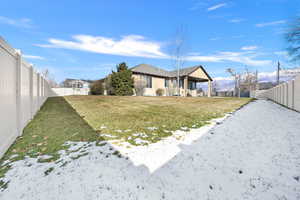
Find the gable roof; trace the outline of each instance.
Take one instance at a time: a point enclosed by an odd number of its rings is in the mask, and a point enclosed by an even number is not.
[[[184,68],[179,70],[179,76],[185,76],[190,74],[195,71],[200,67],[198,66],[194,66],[192,67]],[[175,71],[171,71],[169,72],[172,77],[176,77],[177,75],[177,70],[173,70]]]
[[[155,76],[168,77],[176,77],[177,75],[177,70],[171,71],[167,71],[153,66],[148,64],[140,64],[136,66],[132,68],[131,67],[131,71],[138,73],[147,74]],[[210,80],[212,81],[212,79],[201,65],[199,65],[195,66],[181,69],[179,71],[179,76],[186,76],[190,74],[200,68],[207,76],[209,79]]]
[[[147,74],[157,76],[170,77],[169,74],[170,72],[167,71],[153,66],[152,65],[144,64],[140,64],[136,66],[132,68],[131,67],[131,71],[139,73]]]

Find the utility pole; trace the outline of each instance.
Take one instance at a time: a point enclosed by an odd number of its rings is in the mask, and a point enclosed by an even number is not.
[[[237,75],[238,79],[238,96],[240,99],[241,95],[241,86],[240,88],[241,80],[241,74],[240,73]]]
[[[175,63],[177,64],[177,95],[180,96],[180,76],[179,72],[180,68],[179,70],[180,67],[179,64],[180,66],[179,62]]]
[[[280,79],[280,73],[279,75],[280,71],[280,63],[278,60],[277,71],[277,85],[279,85]]]

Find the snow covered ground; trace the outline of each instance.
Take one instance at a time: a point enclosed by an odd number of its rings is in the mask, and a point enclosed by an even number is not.
[[[0,200],[13,199],[70,199],[74,200],[85,199],[174,199],[256,199],[260,200],[275,199],[300,199],[300,114],[268,101],[260,100],[251,103],[224,119],[215,120],[213,124],[188,132],[178,131],[172,136],[160,142],[146,146],[133,146],[115,141],[111,141],[105,145],[95,145],[95,143],[69,143],[73,146],[67,151],[61,151],[62,159],[56,163],[38,163],[36,159],[29,158],[13,163],[12,169],[6,174],[5,181],[10,181],[7,189],[0,192]]]

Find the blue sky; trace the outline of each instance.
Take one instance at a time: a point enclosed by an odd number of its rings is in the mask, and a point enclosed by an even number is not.
[[[236,1],[218,0],[167,0],[163,1],[121,0],[104,1],[100,0],[78,1],[80,0],[48,1],[28,0],[24,1],[10,0],[2,0],[0,6],[0,35],[15,48],[21,49],[27,61],[32,62],[39,70],[48,68],[58,82],[66,78],[98,79],[105,76],[119,63],[124,61],[131,67],[141,63],[146,63],[169,70],[174,69],[171,51],[178,27],[185,27],[185,67],[202,64],[213,77],[226,77],[225,68],[232,67],[240,71],[246,67],[250,70],[257,70],[266,74],[274,71],[277,60],[282,61],[284,67],[289,67],[285,50],[286,46],[283,35],[289,24],[300,12],[300,0],[253,0],[249,1],[241,0]]]

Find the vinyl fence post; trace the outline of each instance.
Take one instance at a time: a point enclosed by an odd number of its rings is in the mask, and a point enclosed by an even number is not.
[[[292,109],[296,108],[294,107],[295,99],[295,82],[293,79],[291,83],[292,85]]]
[[[33,94],[33,72],[34,74],[33,70],[33,66],[31,63],[30,67],[29,72],[30,70],[29,82],[30,80],[30,88],[29,86],[30,94],[30,109],[31,115],[30,113],[31,119],[32,119],[34,115],[34,109]]]
[[[44,79],[42,75],[41,76],[41,104],[40,105],[44,104],[43,103],[44,97]]]
[[[17,135],[22,135],[21,126],[21,72],[22,58],[21,51],[18,50],[16,53],[16,117]]]
[[[40,104],[40,75],[41,74],[37,73],[37,103],[38,107],[36,108],[39,108]]]

